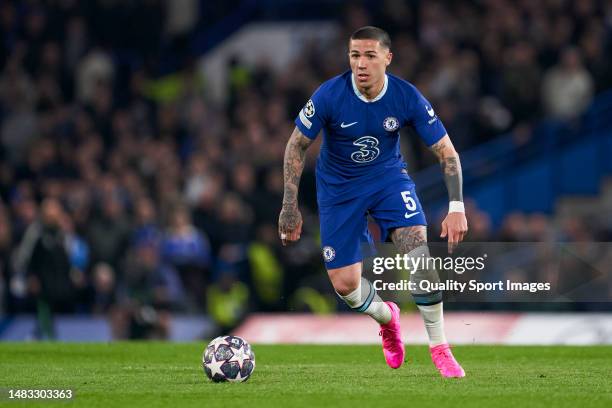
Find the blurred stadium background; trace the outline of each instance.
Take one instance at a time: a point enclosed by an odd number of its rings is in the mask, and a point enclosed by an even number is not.
[[[319,249],[314,176],[316,149],[312,147],[299,194],[306,229],[298,245],[282,249],[275,228],[283,191],[282,157],[297,112],[321,82],[347,69],[346,40],[354,29],[371,23],[390,31],[395,56],[390,70],[414,83],[432,102],[462,156],[471,242],[606,242],[612,238],[612,0],[342,1],[75,0],[1,1],[0,12],[0,340],[57,339],[65,340],[154,339],[192,340],[235,329],[251,342],[378,342],[373,322],[350,313],[338,302],[324,271]],[[612,303],[608,302],[446,304],[449,340],[462,343],[612,343]],[[435,158],[414,138],[404,135],[404,153],[430,220],[430,236],[434,241],[446,204],[446,193]],[[606,276],[601,290],[612,298],[611,250],[589,254],[589,263],[602,265]],[[404,324],[409,342],[425,342],[419,316],[406,314]]]

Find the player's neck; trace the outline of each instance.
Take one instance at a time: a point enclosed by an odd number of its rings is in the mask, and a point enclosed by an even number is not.
[[[357,86],[357,88],[362,95],[367,99],[371,101],[375,99],[382,91],[384,87],[384,82],[385,84],[384,77],[383,79],[369,87],[365,88],[364,88]]]

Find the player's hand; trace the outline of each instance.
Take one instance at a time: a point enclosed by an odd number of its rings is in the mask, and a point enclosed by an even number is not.
[[[444,238],[448,237],[448,252],[451,253],[463,239],[468,230],[466,215],[462,212],[449,212],[442,223],[442,231],[440,237]]]
[[[302,217],[297,205],[283,204],[283,206],[279,216],[279,234],[283,247],[289,242],[294,242],[300,239],[302,228]]]

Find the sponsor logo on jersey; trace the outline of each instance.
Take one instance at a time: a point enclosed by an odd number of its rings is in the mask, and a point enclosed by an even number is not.
[[[322,250],[323,257],[325,261],[326,262],[330,262],[334,260],[336,254],[334,248],[330,246],[324,246]]]
[[[383,126],[386,131],[391,132],[395,131],[400,128],[399,127],[399,122],[397,118],[391,116],[386,118],[385,118],[383,122]]]
[[[359,122],[352,122],[347,124],[346,125],[343,121],[340,126],[342,128],[346,128],[358,123]]]
[[[370,162],[374,160],[379,156],[380,152],[378,147],[379,143],[378,139],[372,136],[363,136],[352,143],[356,146],[361,148],[351,154],[351,159],[358,163],[365,163]]]

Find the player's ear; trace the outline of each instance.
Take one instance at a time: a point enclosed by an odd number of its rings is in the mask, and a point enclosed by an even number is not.
[[[393,55],[392,52],[389,51],[387,54],[386,59],[386,66],[387,66],[391,63]]]

